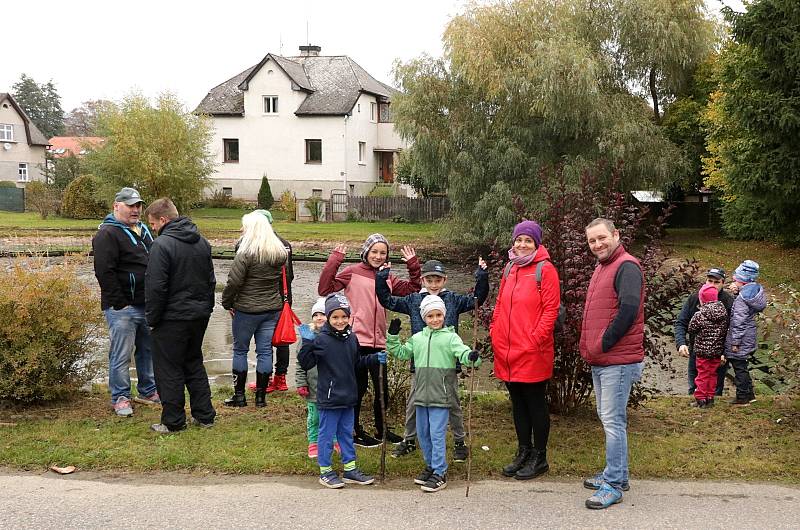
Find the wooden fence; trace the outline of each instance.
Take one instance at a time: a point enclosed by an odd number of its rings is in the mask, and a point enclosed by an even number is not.
[[[449,198],[443,197],[417,198],[399,197],[365,197],[349,196],[348,201],[348,211],[353,212],[362,220],[387,220],[395,218],[402,218],[407,221],[416,222],[431,221],[441,218],[449,212],[450,206]]]

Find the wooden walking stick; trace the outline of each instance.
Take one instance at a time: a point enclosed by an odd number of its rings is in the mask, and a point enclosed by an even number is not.
[[[384,375],[385,365],[380,363],[379,368],[379,381],[378,388],[382,421],[382,436],[381,453],[380,476],[380,480],[383,485],[385,481],[386,445],[387,433],[386,414],[384,398]],[[387,357],[387,363],[388,361],[388,355]]]
[[[471,469],[473,450],[473,437],[471,423],[471,407],[475,384],[477,377],[477,372],[473,365],[471,372],[471,376],[470,389],[468,398],[467,417],[468,445],[467,474],[467,483],[465,497],[469,496],[471,477]],[[479,307],[477,297],[475,303],[473,319],[473,350],[477,350],[477,334],[478,312]]]

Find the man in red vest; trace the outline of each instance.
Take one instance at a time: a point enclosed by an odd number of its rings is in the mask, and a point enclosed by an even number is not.
[[[584,481],[584,487],[597,491],[585,502],[588,509],[603,509],[622,501],[623,491],[628,491],[627,419],[626,412],[631,386],[641,378],[644,353],[644,278],[639,260],[627,253],[620,243],[620,236],[612,221],[598,217],[586,227],[587,243],[598,261],[587,291],[583,316],[580,349],[581,356],[591,367],[597,405],[597,411],[605,432],[606,466],[602,472]]]

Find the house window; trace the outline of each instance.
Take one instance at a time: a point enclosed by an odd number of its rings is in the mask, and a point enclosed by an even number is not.
[[[0,124],[0,141],[14,141],[13,134],[13,124]]]
[[[222,187],[222,194],[228,197],[232,197],[232,187]]]
[[[322,139],[305,139],[305,162],[308,164],[321,164],[322,160]]]
[[[224,162],[229,163],[239,163],[239,143],[238,139],[223,139],[224,149]]]
[[[264,114],[278,114],[278,96],[263,96],[264,106]]]
[[[28,163],[19,163],[18,168],[18,182],[29,182]]]
[[[358,142],[358,163],[361,164],[365,164],[366,154],[366,142]]]
[[[318,198],[322,198],[322,191],[324,190],[315,188],[313,189],[312,190],[312,197]]]
[[[371,102],[370,105],[370,121],[375,122],[377,121],[377,105],[375,102]]]

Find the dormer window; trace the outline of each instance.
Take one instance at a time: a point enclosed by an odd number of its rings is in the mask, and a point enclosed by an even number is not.
[[[13,130],[13,124],[0,124],[0,141],[14,141]]]
[[[268,95],[263,97],[264,107],[264,114],[278,114],[278,96],[272,96]]]

